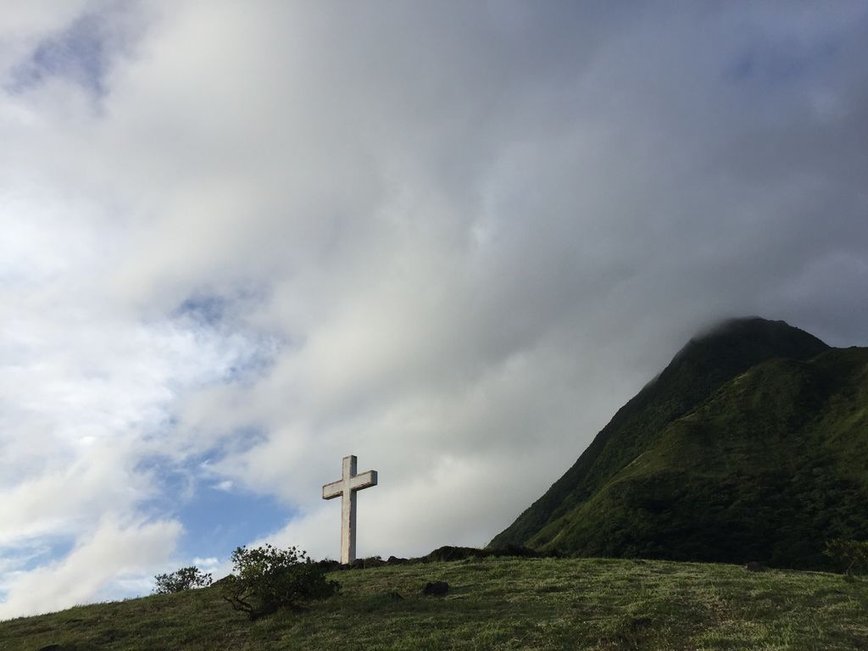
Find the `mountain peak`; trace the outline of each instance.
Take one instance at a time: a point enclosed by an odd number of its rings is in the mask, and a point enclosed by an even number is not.
[[[816,337],[781,320],[769,320],[755,316],[723,320],[698,333],[679,351],[659,377],[655,379],[655,383],[665,378],[681,378],[675,383],[689,393],[693,390],[688,385],[698,379],[705,386],[717,385],[759,363],[770,359],[781,358],[807,360],[829,349],[828,345]]]
[[[690,454],[682,454],[676,466],[660,460],[664,450],[680,450],[686,443],[672,433],[677,423],[701,419],[717,393],[739,385],[733,381],[747,371],[772,360],[792,360],[799,364],[777,365],[750,386],[760,387],[756,396],[738,395],[725,403],[732,412],[714,422],[748,423],[720,433],[722,439],[760,440],[764,434],[785,439],[794,423],[811,419],[795,418],[785,423],[781,414],[804,413],[810,406],[793,396],[811,394],[816,385],[799,394],[797,390],[813,371],[807,370],[802,377],[794,369],[811,367],[811,360],[824,360],[830,347],[814,336],[787,323],[752,317],[724,320],[697,334],[678,352],[664,370],[616,413],[574,464],[549,490],[491,542],[491,546],[524,545],[540,549],[589,554],[617,555],[646,553],[662,557],[676,557],[677,553],[658,546],[673,532],[660,530],[659,516],[640,505],[624,506],[625,490],[660,495],[645,501],[667,509],[678,501],[695,506],[672,478],[691,472]],[[631,477],[652,457],[666,468],[665,474],[651,477],[645,485]],[[692,532],[690,540],[717,535],[699,523],[679,521],[679,525]],[[705,460],[712,465],[704,471],[714,476],[726,455]],[[782,444],[781,456],[799,458],[797,454]],[[746,470],[733,466],[730,470],[738,474],[758,465],[752,460]],[[616,521],[614,507],[620,514],[631,513],[630,517]],[[699,559],[701,552],[680,554]],[[638,531],[631,522],[644,522]],[[712,493],[719,489],[702,485]]]
[[[757,316],[749,316],[725,319],[699,332],[691,338],[690,343],[698,343],[731,338],[747,338],[769,342],[782,343],[786,341],[797,341],[804,345],[809,345],[825,350],[829,346],[813,335],[784,321],[775,321]]]

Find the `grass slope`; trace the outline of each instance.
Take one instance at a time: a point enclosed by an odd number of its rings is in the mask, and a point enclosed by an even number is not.
[[[221,600],[217,587],[173,595],[78,607],[54,614],[0,622],[0,651],[33,650],[54,645],[54,651],[97,649],[330,649],[334,648],[403,649],[868,649],[868,582],[829,574],[792,571],[747,572],[739,566],[669,562],[592,559],[486,559],[394,566],[333,574],[344,586],[337,598],[313,604],[305,612],[282,612],[253,624]],[[452,588],[445,598],[422,597],[420,590],[426,581],[447,580]]]
[[[543,550],[590,556],[647,557],[686,560],[737,562],[758,559],[780,566],[822,569],[828,561],[821,553],[825,540],[836,537],[868,539],[868,402],[868,349],[830,349],[808,334],[779,322],[750,319],[735,321],[687,345],[660,376],[620,410],[569,472],[490,545],[496,547],[508,542]]]

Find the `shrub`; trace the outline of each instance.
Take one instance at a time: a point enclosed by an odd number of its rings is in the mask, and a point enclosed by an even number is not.
[[[251,620],[270,614],[281,608],[299,609],[302,601],[327,598],[339,590],[339,583],[325,579],[326,568],[312,562],[305,552],[294,547],[283,550],[267,544],[262,547],[253,548],[239,547],[232,553],[233,573],[221,582],[224,599],[230,603],[234,609],[247,613]]]
[[[860,574],[865,574],[868,570],[868,541],[861,541],[841,539],[835,539],[827,541],[824,553],[843,570],[847,575]]]
[[[157,594],[171,594],[200,587],[205,587],[210,585],[212,581],[211,574],[203,572],[194,566],[182,568],[169,574],[159,574],[155,576],[155,587],[154,592]]]

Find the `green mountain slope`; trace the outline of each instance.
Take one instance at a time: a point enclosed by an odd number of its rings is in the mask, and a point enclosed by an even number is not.
[[[868,537],[868,416],[868,349],[832,350],[813,336],[782,323],[754,318],[732,321],[685,346],[663,373],[622,408],[574,465],[549,491],[490,543],[494,547],[513,544],[587,555],[630,556],[735,562],[756,559],[787,567],[823,567],[822,546],[829,537]]]

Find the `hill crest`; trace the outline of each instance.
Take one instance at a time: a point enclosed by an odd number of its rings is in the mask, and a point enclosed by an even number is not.
[[[819,549],[775,539],[776,531],[753,523],[760,511],[768,522],[781,523],[782,515],[764,513],[763,501],[772,501],[802,524],[788,536],[868,534],[868,523],[856,514],[856,495],[867,498],[853,479],[868,456],[868,427],[860,431],[868,398],[860,349],[834,350],[815,337],[784,322],[753,317],[726,321],[690,339],[661,373],[620,409],[573,465],[550,489],[489,544],[494,547],[510,544],[566,553],[740,562],[754,556],[786,566],[815,567],[825,564]],[[814,490],[842,496],[837,520],[823,521],[822,506],[806,497]],[[714,436],[739,438],[748,448],[723,449],[718,457],[698,453]],[[793,484],[772,464],[755,464],[757,456],[786,459],[799,482]],[[685,428],[705,432],[705,438],[677,437]],[[835,435],[844,427],[850,436]],[[650,472],[649,460],[658,464]]]

